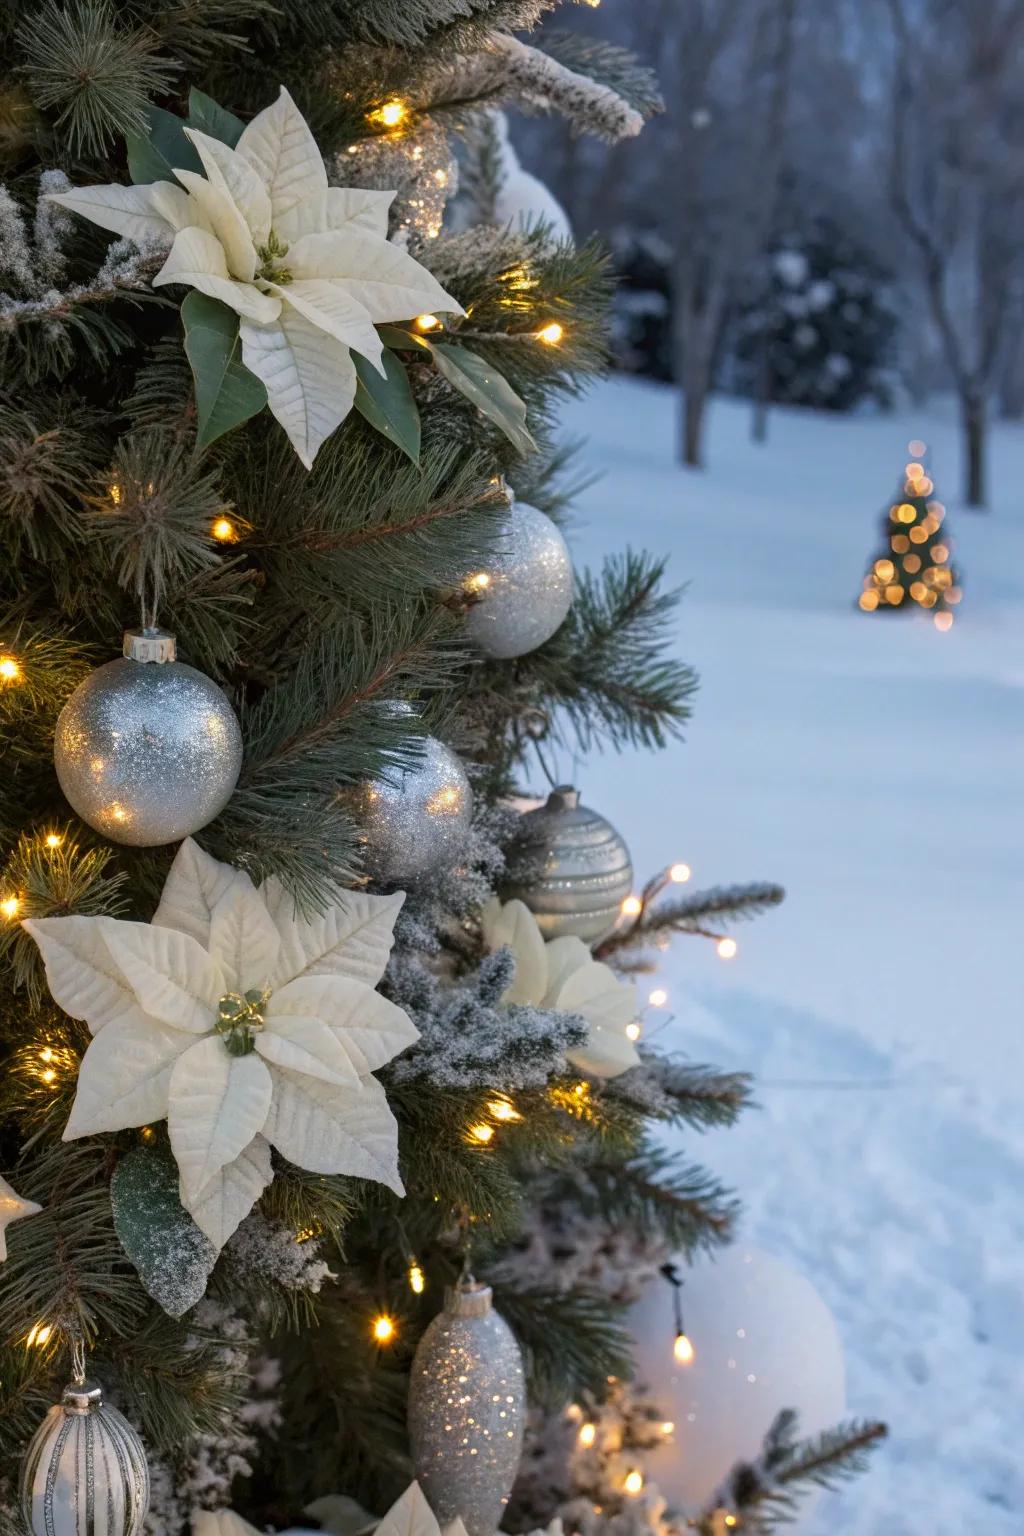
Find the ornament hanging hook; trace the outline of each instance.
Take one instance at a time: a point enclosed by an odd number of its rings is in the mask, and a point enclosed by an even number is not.
[[[76,1334],[72,1340],[72,1376],[73,1384],[77,1387],[83,1386],[86,1381],[86,1352],[84,1340],[80,1334]]]

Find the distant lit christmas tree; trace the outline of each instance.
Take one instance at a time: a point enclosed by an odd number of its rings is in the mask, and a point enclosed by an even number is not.
[[[941,630],[951,629],[954,619],[953,609],[962,596],[959,576],[952,562],[951,542],[942,528],[945,516],[945,506],[934,497],[934,485],[921,461],[926,446],[916,440],[909,445],[913,458],[905,467],[902,492],[882,518],[883,547],[873,560],[864,579],[858,605],[864,612],[920,608],[932,613],[934,624]]]

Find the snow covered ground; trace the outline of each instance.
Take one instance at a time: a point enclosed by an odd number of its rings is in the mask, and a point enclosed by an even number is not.
[[[674,1017],[663,1036],[698,1059],[754,1070],[760,1107],[738,1129],[705,1137],[695,1151],[739,1188],[746,1202],[745,1236],[803,1269],[834,1311],[847,1348],[849,1413],[887,1418],[893,1433],[868,1474],[810,1517],[807,1536],[1019,1535],[1024,1517],[1024,1158],[1021,900],[1024,863],[1024,427],[995,428],[991,513],[960,510],[958,444],[952,407],[884,417],[835,418],[798,411],[775,412],[766,448],[749,442],[747,407],[719,399],[711,414],[707,473],[684,472],[673,463],[674,395],[662,388],[616,379],[565,412],[569,432],[590,438],[588,458],[605,476],[583,499],[572,541],[578,562],[630,544],[671,553],[673,578],[690,585],[679,616],[678,652],[701,670],[702,686],[685,748],[592,760],[578,771],[584,797],[624,831],[640,877],[677,859],[693,866],[694,886],[754,878],[779,879],[790,893],[782,909],[737,932],[739,955],[726,963],[703,941],[678,942],[661,975]],[[862,615],[853,606],[884,503],[895,493],[910,437],[924,438],[966,588],[953,631],[940,634],[924,616]]]

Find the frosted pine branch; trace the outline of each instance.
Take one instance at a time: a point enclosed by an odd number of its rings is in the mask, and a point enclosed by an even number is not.
[[[492,36],[492,50],[501,61],[503,74],[512,88],[512,94],[522,102],[539,110],[558,111],[569,120],[578,131],[586,131],[612,142],[636,136],[643,128],[644,116],[613,89],[567,67],[543,52],[505,33],[497,32]]]

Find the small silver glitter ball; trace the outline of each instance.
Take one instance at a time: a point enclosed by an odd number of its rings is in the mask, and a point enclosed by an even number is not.
[[[59,716],[55,734],[55,767],[62,790],[79,817],[112,841],[135,846],[156,846],[179,840],[205,826],[223,809],[236,786],[243,756],[240,726],[222,689],[204,674],[175,660],[174,637],[159,629],[127,632],[123,657],[98,668],[74,692]]]
[[[606,819],[580,803],[579,792],[570,786],[559,786],[551,792],[545,805],[523,815],[514,842],[508,852],[502,894],[505,899],[520,898],[533,913],[546,940],[572,934],[592,945],[611,933],[620,914],[622,902],[632,891],[633,870],[629,851],[622,837]]]
[[[429,1325],[418,1346],[411,1369],[408,1419],[414,1472],[442,1527],[460,1516],[470,1536],[494,1536],[504,1513],[520,1461],[525,1417],[525,1388],[521,1350],[508,1324],[493,1308],[492,1290],[470,1279],[447,1291],[444,1309]]]
[[[485,569],[470,575],[463,584],[467,592],[476,599],[466,613],[466,627],[473,640],[486,655],[500,660],[516,657],[537,649],[559,629],[570,609],[573,589],[573,569],[567,545],[555,524],[544,513],[526,503],[514,500],[509,508],[500,547]]]
[[[422,756],[408,767],[394,769],[388,781],[380,780],[364,788],[360,807],[364,838],[363,862],[368,873],[382,884],[412,881],[427,872],[452,867],[462,851],[472,818],[472,790],[465,769],[456,754],[434,737],[424,739]]]
[[[64,1391],[62,1403],[51,1409],[32,1439],[23,1464],[21,1478],[22,1511],[27,1528],[35,1536],[138,1536],[148,1511],[150,1482],[143,1444],[135,1430],[117,1410],[103,1403],[99,1387],[86,1383],[74,1383]]]

